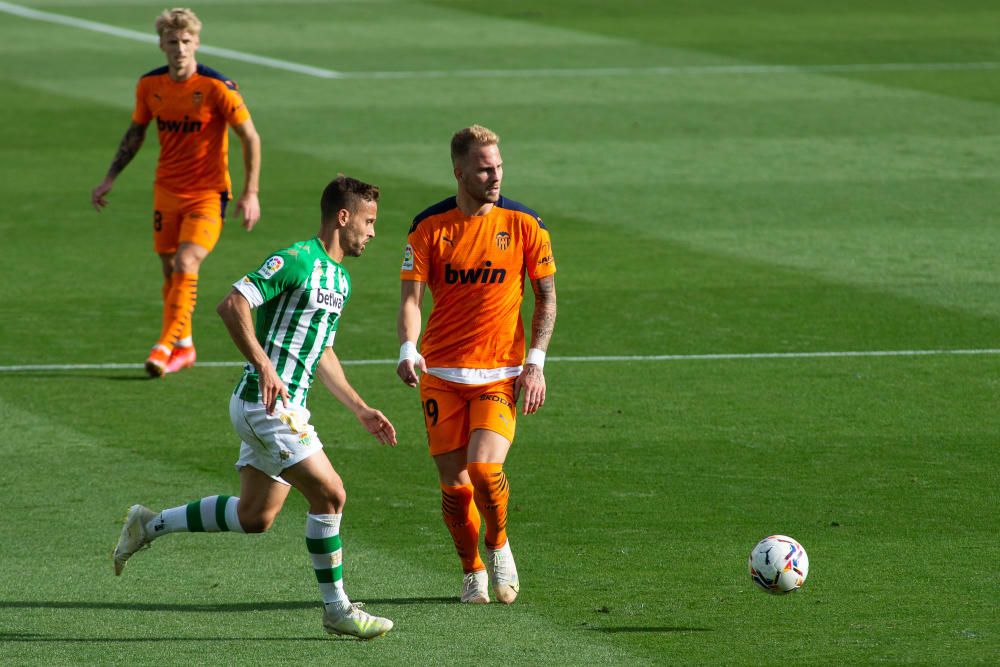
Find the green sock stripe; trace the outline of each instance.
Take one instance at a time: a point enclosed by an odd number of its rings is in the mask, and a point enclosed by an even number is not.
[[[316,569],[315,571],[317,580],[319,584],[332,583],[342,580],[343,576],[343,566],[341,565],[334,568],[326,569]]]
[[[218,495],[216,501],[215,514],[216,522],[220,531],[230,531],[226,522],[226,509],[230,496],[224,495]]]
[[[307,548],[310,554],[325,554],[332,553],[342,548],[342,543],[339,535],[325,538],[306,538],[306,542]]]
[[[189,532],[205,532],[201,516],[200,506],[201,502],[200,500],[187,503],[186,510],[187,523]]]

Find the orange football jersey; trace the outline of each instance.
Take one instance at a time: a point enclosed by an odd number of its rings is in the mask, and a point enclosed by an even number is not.
[[[139,124],[149,124],[155,117],[161,148],[155,179],[157,186],[174,193],[188,193],[196,191],[228,192],[231,188],[228,166],[228,125],[239,125],[251,117],[235,83],[214,70],[199,64],[196,73],[186,81],[178,82],[171,79],[166,66],[154,70],[141,77],[136,89],[136,102],[132,120]]]
[[[522,365],[524,358],[525,333],[520,310],[526,276],[533,281],[556,272],[549,233],[536,213],[519,203],[503,197],[484,216],[467,216],[458,208],[456,198],[451,197],[427,209],[415,218],[409,233],[401,270],[401,279],[425,282],[431,291],[433,308],[420,346],[428,367],[489,369]]]

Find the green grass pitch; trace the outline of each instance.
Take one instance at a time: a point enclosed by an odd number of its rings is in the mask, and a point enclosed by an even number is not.
[[[316,425],[349,489],[344,528],[346,590],[397,623],[390,635],[370,643],[330,639],[322,632],[317,589],[303,543],[304,503],[294,494],[270,534],[179,535],[157,542],[115,579],[109,556],[128,504],[160,508],[238,489],[235,442],[225,407],[239,370],[204,365],[161,381],[145,381],[137,369],[0,371],[0,664],[113,664],[995,664],[1000,658],[1000,499],[1000,355],[864,357],[690,358],[667,361],[551,361],[548,402],[538,415],[523,419],[507,466],[512,486],[511,537],[523,584],[516,605],[466,608],[456,603],[461,574],[444,526],[415,393],[398,383],[390,364],[347,366],[353,384],[397,424],[400,447],[382,449],[320,388],[310,399]],[[394,358],[399,259],[411,216],[454,191],[446,147],[453,130],[477,121],[501,133],[508,195],[540,210],[552,232],[558,264],[559,320],[549,354],[558,357],[996,349],[1000,324],[1000,182],[1000,8],[980,0],[882,0],[878,2],[516,0],[496,3],[372,1],[270,3],[209,0],[198,4],[205,44],[345,72],[409,72],[413,75],[326,79],[203,54],[199,59],[239,81],[263,140],[262,222],[251,235],[231,221],[203,270],[195,327],[200,361],[236,361],[237,355],[213,309],[232,283],[274,249],[315,232],[320,189],[340,171],[383,186],[377,237],[361,259],[348,261],[355,289],[336,344],[344,361]],[[160,274],[148,230],[156,143],[152,133],[99,216],[87,204],[128,124],[135,78],[163,62],[154,45],[0,12],[0,365],[141,363],[159,328]],[[800,539],[811,557],[810,580],[794,595],[774,598],[753,590],[744,561],[756,540],[777,531]],[[127,0],[49,0],[34,8],[147,33],[161,4]],[[238,145],[233,147],[234,183],[242,182]]]

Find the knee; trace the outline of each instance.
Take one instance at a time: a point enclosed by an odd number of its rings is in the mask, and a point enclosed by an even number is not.
[[[275,514],[269,513],[249,513],[245,514],[240,511],[239,516],[240,524],[246,534],[252,533],[254,534],[266,532],[273,524],[275,518]]]
[[[332,510],[331,513],[338,514],[342,513],[346,502],[346,491],[342,486],[329,490],[328,498],[328,502]]]
[[[202,258],[195,253],[190,251],[186,252],[182,250],[178,252],[174,258],[173,265],[174,272],[185,273],[197,273],[200,267]]]
[[[346,501],[346,491],[343,487],[338,485],[329,487],[323,490],[322,494],[311,502],[310,511],[314,514],[342,514]]]
[[[492,463],[470,462],[467,467],[469,477],[473,486],[478,489],[488,489],[496,485],[503,475],[502,464]]]

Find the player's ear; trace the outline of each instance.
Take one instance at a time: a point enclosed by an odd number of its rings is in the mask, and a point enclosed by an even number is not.
[[[351,214],[349,210],[345,208],[340,208],[337,213],[337,223],[338,227],[343,228],[349,224],[350,220]]]

